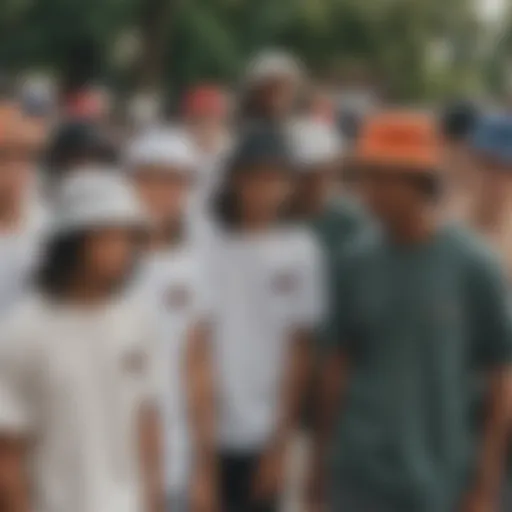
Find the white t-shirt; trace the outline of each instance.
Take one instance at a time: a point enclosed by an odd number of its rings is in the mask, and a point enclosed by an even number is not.
[[[280,399],[281,382],[293,333],[296,329],[315,327],[323,315],[325,304],[322,258],[313,237],[305,229],[287,228],[256,236],[219,233],[215,249],[211,252],[208,270],[212,296],[212,336],[216,365],[216,379],[220,418],[219,431],[221,447],[228,450],[242,451],[259,450],[273,433]]]
[[[27,214],[26,218],[18,230],[10,232],[0,232],[0,318],[5,315],[9,310],[20,298],[26,289],[38,263],[39,263],[47,220],[46,214],[42,208],[38,205],[32,204]]]
[[[35,294],[23,300],[2,327],[0,345],[0,432],[25,436],[31,441],[28,464],[33,492],[31,512],[142,512],[140,468],[138,462],[138,441],[137,426],[140,409],[144,401],[157,401],[159,359],[149,325],[142,315],[143,309],[131,302],[120,300],[96,309],[87,310],[56,304]]]
[[[184,382],[184,369],[187,341],[193,328],[198,326],[207,314],[207,301],[199,261],[194,252],[188,245],[170,250],[150,253],[144,262],[137,280],[136,287],[153,313],[154,323],[159,334],[160,350],[163,359],[165,371],[163,378],[163,402],[162,406],[166,436],[167,487],[172,492],[185,492],[187,487],[191,460],[191,450],[189,437]]]

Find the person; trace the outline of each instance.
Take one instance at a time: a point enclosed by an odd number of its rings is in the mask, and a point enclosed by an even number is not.
[[[310,118],[296,120],[291,126],[290,135],[290,144],[296,176],[294,200],[294,210],[297,217],[314,235],[321,250],[324,269],[324,282],[329,282],[335,275],[335,264],[341,253],[350,247],[352,239],[360,235],[367,225],[367,219],[358,201],[344,190],[340,190],[339,179],[343,156],[343,144],[334,126],[330,126],[322,119]],[[314,428],[315,392],[323,367],[323,355],[329,333],[329,326],[324,323],[318,330],[315,337],[317,344],[315,348],[316,363],[314,367],[304,412],[302,430],[296,441],[295,455],[297,461],[302,456],[302,468],[294,471],[302,494],[307,477],[307,468],[312,458],[310,451]]]
[[[318,246],[308,229],[294,226],[287,213],[293,180],[290,156],[286,140],[278,130],[268,125],[257,125],[248,130],[233,151],[226,180],[215,202],[216,234],[207,269],[209,288],[216,298],[212,308],[211,332],[214,357],[219,463],[219,480],[221,510],[227,512],[243,511],[258,512],[276,510],[283,492],[285,457],[298,425],[305,388],[309,381],[309,357],[314,330],[322,315],[323,301],[321,258]]]
[[[509,282],[512,275],[512,249],[510,233],[512,214],[509,204],[510,195],[512,191],[509,171],[512,167],[512,155],[509,148],[509,143],[512,139],[512,117],[505,115],[485,115],[480,118],[470,138],[470,147],[474,160],[474,166],[479,176],[479,186],[475,194],[473,208],[469,213],[468,219],[472,227],[493,247],[505,268]],[[512,505],[512,481],[509,476],[503,495],[503,510],[508,510]]]
[[[442,113],[440,124],[444,143],[444,166],[448,173],[448,177],[446,185],[445,203],[447,211],[447,215],[459,221],[468,221],[468,217],[474,207],[473,202],[478,191],[479,183],[472,157],[471,144],[471,137],[479,118],[480,114],[476,106],[468,100],[459,100],[450,103]]]
[[[183,100],[183,118],[186,129],[190,136],[195,142],[201,154],[215,156],[225,150],[229,138],[228,133],[229,107],[228,98],[224,91],[218,86],[207,84],[203,84],[193,87],[187,91]]]
[[[35,165],[38,155],[38,144],[30,135],[26,121],[17,102],[4,100],[4,109],[0,108],[0,313],[0,317],[6,315],[22,294],[39,258],[46,221],[46,214],[35,193],[36,184]]]
[[[337,116],[336,107],[332,92],[325,86],[317,86],[312,88],[306,96],[304,107],[305,113],[309,115],[314,120],[320,123],[324,123],[330,126],[335,126],[337,123]]]
[[[50,137],[45,160],[45,186],[47,191],[51,195],[52,190],[57,190],[60,182],[64,181],[66,177],[75,173],[79,173],[92,167],[99,166],[104,169],[117,164],[119,159],[119,150],[115,142],[105,132],[99,124],[89,121],[71,119],[65,120],[55,128],[54,132]]]
[[[430,117],[410,111],[388,111],[370,118],[364,126],[356,153],[365,200],[381,226],[359,240],[339,263],[332,314],[333,329],[332,350],[326,363],[322,388],[316,468],[321,476],[312,482],[313,496],[320,498],[325,487],[332,512],[452,512],[497,511],[506,449],[509,434],[512,344],[508,294],[504,273],[489,248],[465,228],[442,221],[439,216],[440,168],[441,163],[439,135]],[[485,381],[486,394],[484,427],[476,439],[471,413],[474,395],[473,382],[478,375]],[[321,473],[327,452],[331,454],[328,471]]]
[[[176,128],[162,128],[141,135],[129,145],[126,164],[128,172],[142,201],[150,213],[152,227],[149,233],[148,244],[135,287],[155,314],[154,323],[160,333],[161,351],[166,362],[163,394],[164,400],[166,451],[166,486],[171,512],[215,512],[217,503],[215,470],[214,413],[211,361],[207,332],[208,302],[200,259],[186,231],[187,200],[190,194],[198,164],[197,154],[194,146],[183,131]]]
[[[483,236],[493,246],[500,256],[509,276],[512,277],[512,239],[511,235],[512,221],[512,210],[509,205],[512,191],[509,173],[512,168],[512,154],[508,145],[512,138],[512,117],[503,115],[490,115],[482,118],[475,129],[470,142],[475,168],[478,173],[478,187],[474,195],[473,207],[469,213],[468,220],[472,227]]]
[[[185,96],[183,103],[183,120],[187,134],[195,144],[198,157],[197,170],[189,207],[189,219],[191,235],[196,239],[198,244],[202,243],[205,231],[208,231],[211,214],[211,203],[216,192],[222,183],[225,166],[225,160],[231,148],[232,141],[229,126],[229,108],[227,96],[222,89],[216,86],[204,84],[191,88]]]
[[[357,200],[340,189],[339,178],[343,154],[343,144],[335,129],[320,121],[304,119],[295,121],[290,132],[290,139],[297,176],[296,193],[296,207],[299,217],[312,227],[329,259],[334,259],[367,224],[367,219],[362,207]]]
[[[54,512],[107,512],[118,511],[135,512],[160,511],[163,500],[160,454],[160,429],[157,409],[161,359],[155,348],[154,337],[143,307],[129,298],[124,286],[134,262],[138,238],[146,228],[146,218],[131,188],[121,178],[99,171],[70,178],[60,189],[48,244],[37,273],[35,286],[5,321],[1,330],[0,351],[0,491],[2,510]]]
[[[299,92],[304,82],[304,74],[301,63],[292,55],[280,50],[269,49],[258,54],[249,62],[242,80],[239,117],[242,124],[261,122],[274,124],[281,126],[287,123],[294,113]]]

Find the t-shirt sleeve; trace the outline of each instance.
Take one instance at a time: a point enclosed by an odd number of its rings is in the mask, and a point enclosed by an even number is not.
[[[28,344],[24,343],[11,329],[6,328],[0,340],[0,432],[19,435],[29,434],[34,429],[34,415],[33,384],[36,377],[35,369],[31,363],[34,355]]]
[[[475,337],[474,351],[477,364],[484,367],[504,365],[512,363],[512,310],[511,293],[506,276],[502,268],[495,258],[489,256],[473,268],[472,278],[471,297],[474,308],[472,312],[473,325],[471,327]]]
[[[324,336],[324,340],[326,348],[331,350],[336,349],[349,349],[349,343],[354,342],[355,334],[353,317],[354,299],[354,286],[353,284],[357,270],[356,263],[357,259],[352,251],[342,251],[334,261],[330,269],[329,283],[328,292],[329,296],[327,321]]]

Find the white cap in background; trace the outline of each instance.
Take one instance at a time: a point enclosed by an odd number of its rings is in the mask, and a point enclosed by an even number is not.
[[[325,123],[319,121],[307,119],[301,119],[296,121],[290,126],[289,133],[289,138],[292,155],[295,165],[299,171],[308,171],[321,166],[332,162],[341,156],[344,148],[340,137],[335,128]]]
[[[292,79],[295,82],[300,82],[304,75],[303,67],[299,60],[292,55],[286,52],[278,50],[267,50],[257,55],[248,64],[244,77],[244,84],[246,88],[252,88],[273,79],[280,78]]]
[[[152,129],[141,135],[130,143],[127,149],[126,155],[125,164],[129,172],[134,173],[139,172],[146,167],[157,167],[163,170],[167,169],[171,172],[189,173],[194,172],[198,165],[198,158],[197,149],[191,140],[182,130],[176,129]]]
[[[82,172],[72,175],[63,182],[57,194],[53,214],[52,233],[58,234],[104,227],[125,227],[137,229],[146,229],[149,225],[149,220],[129,181],[117,172],[112,170],[92,169],[88,172]]]

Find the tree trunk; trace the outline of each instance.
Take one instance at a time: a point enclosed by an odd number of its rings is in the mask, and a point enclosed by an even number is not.
[[[168,36],[172,15],[179,0],[141,0],[141,21],[140,28],[142,49],[141,56],[138,68],[138,80],[139,90],[145,92],[156,92],[161,88],[164,75]]]

